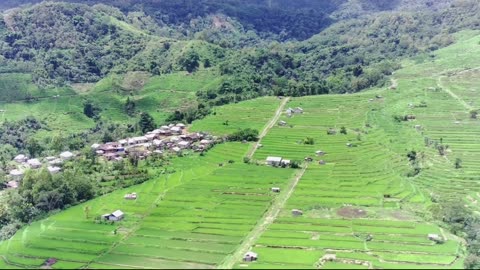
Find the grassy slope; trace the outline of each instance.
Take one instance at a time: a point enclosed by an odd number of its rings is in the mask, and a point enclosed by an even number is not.
[[[204,119],[195,121],[192,126],[191,131],[203,131],[207,130],[216,135],[222,135],[231,134],[239,129],[250,128],[256,129],[260,131],[268,122],[273,116],[276,109],[281,101],[274,97],[264,97],[258,99],[246,101],[236,104],[218,107],[214,109],[214,113],[208,116]]]
[[[82,91],[75,91],[70,88],[61,89],[57,88],[41,91],[32,84],[28,83],[29,75],[19,74],[0,75],[9,78],[1,81],[0,86],[0,96],[3,90],[5,98],[12,85],[28,90],[33,97],[39,97],[38,101],[27,103],[23,97],[11,97],[13,101],[0,103],[0,108],[6,112],[0,114],[0,121],[21,119],[27,116],[33,116],[46,121],[55,132],[78,132],[94,126],[94,122],[83,114],[83,104],[86,99],[92,100],[102,108],[102,117],[117,122],[128,123],[136,120],[129,117],[124,112],[123,107],[128,96],[135,101],[139,111],[149,112],[159,124],[163,122],[168,115],[176,109],[188,106],[194,106],[196,101],[195,91],[214,88],[221,82],[221,78],[214,69],[200,70],[189,76],[182,72],[148,78],[140,89],[124,90],[119,90],[119,86],[126,83],[125,75],[112,75],[100,81],[96,84],[82,87]],[[60,98],[53,97],[60,94]]]

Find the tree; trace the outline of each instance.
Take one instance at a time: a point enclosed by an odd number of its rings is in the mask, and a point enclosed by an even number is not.
[[[199,62],[200,58],[198,54],[195,51],[191,50],[184,55],[180,58],[179,63],[184,69],[190,73],[194,72],[199,66]]]
[[[357,77],[363,74],[363,69],[359,64],[357,67],[356,65],[353,69],[353,74],[356,78]]]
[[[234,133],[229,135],[227,138],[229,141],[257,141],[259,133],[258,130],[249,128],[245,128],[247,129],[238,130],[238,131]]]
[[[85,217],[87,219],[89,218],[90,208],[88,205],[83,208]]]
[[[43,150],[43,148],[40,144],[37,139],[33,138],[30,138],[27,142],[27,143],[26,147],[31,157],[35,157],[40,154]]]
[[[480,257],[474,254],[469,254],[466,258],[464,264],[465,269],[480,269]]]
[[[83,111],[86,116],[90,118],[97,119],[99,118],[99,114],[101,110],[100,108],[96,106],[90,101],[86,101],[84,104],[84,108]]]
[[[135,102],[133,101],[128,97],[127,96],[127,100],[124,106],[124,110],[126,114],[132,117],[135,114],[136,106]]]
[[[60,152],[64,150],[65,144],[65,139],[60,135],[56,135],[58,136],[54,136],[51,141],[51,149],[57,152]]]
[[[340,133],[346,135],[347,134],[347,130],[346,129],[343,125],[340,130]]]
[[[412,163],[416,161],[417,156],[417,152],[412,150],[413,151],[408,152],[407,155],[408,158],[411,163],[412,161]]]
[[[211,67],[211,63],[209,59],[208,58],[204,60],[204,67],[207,68]]]
[[[314,142],[314,138],[310,137],[306,137],[303,141],[303,144],[308,145],[314,145],[315,141]]]
[[[471,112],[470,110],[470,115],[471,119],[477,119],[479,112],[479,110],[472,110]]]
[[[139,126],[142,132],[142,133],[146,133],[155,129],[156,127],[153,117],[149,114],[145,112],[144,111],[141,115],[139,122]]]
[[[460,158],[456,158],[455,163],[455,168],[458,169],[462,168],[462,160]]]

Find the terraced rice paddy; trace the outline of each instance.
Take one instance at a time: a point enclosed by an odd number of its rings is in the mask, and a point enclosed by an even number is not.
[[[65,265],[66,263],[95,268],[114,267],[153,268],[213,268],[234,251],[243,238],[251,229],[269,206],[274,196],[270,190],[271,185],[283,187],[294,171],[288,169],[280,170],[257,167],[246,169],[247,165],[241,163],[241,159],[248,145],[230,144],[220,146],[203,157],[179,159],[172,168],[179,172],[146,183],[142,185],[113,193],[53,216],[46,220],[35,223],[19,233],[11,240],[1,245],[1,253],[5,255],[3,263],[13,266],[28,267],[40,267],[47,258],[55,258]],[[126,213],[126,218],[118,225],[95,224],[93,220],[98,215],[120,209]],[[136,191],[140,197],[135,201],[125,201],[122,194]],[[87,204],[90,209],[87,219],[84,208]]]
[[[475,71],[461,72],[461,79],[449,77],[442,83],[427,75],[434,64],[428,62],[422,71],[417,65],[414,70],[404,69],[395,75],[399,83],[398,90],[373,92],[351,96],[298,98],[289,103],[289,107],[302,107],[305,113],[282,118],[288,123],[286,127],[275,127],[261,142],[263,147],[257,150],[254,159],[263,160],[268,156],[281,156],[287,159],[303,160],[306,156],[314,157],[314,161],[309,167],[279,216],[251,248],[260,258],[254,263],[237,262],[236,268],[322,268],[327,269],[372,268],[462,268],[462,246],[458,241],[436,225],[428,223],[410,214],[407,209],[421,209],[430,201],[429,194],[434,193],[454,199],[460,194],[469,194],[472,206],[477,206],[478,188],[478,140],[474,134],[478,134],[480,126],[477,120],[469,118],[469,108],[475,105],[473,86],[467,83],[455,83]],[[404,154],[413,149],[424,149],[427,166],[421,174],[413,179],[404,176],[410,168]],[[447,143],[450,149],[445,156],[441,156],[436,149],[426,148],[422,143],[426,137]],[[413,114],[417,117],[414,122],[395,123],[392,116]],[[442,235],[447,241],[443,244],[436,244],[425,237],[431,233]],[[338,128],[345,125],[349,134],[327,135],[327,129]],[[458,157],[465,161],[461,170],[454,170],[453,161]],[[315,145],[303,145],[302,140],[306,137],[313,137]],[[291,209],[301,209],[304,213],[299,217],[292,217]],[[335,261],[322,260],[323,254],[335,254]],[[315,157],[315,150],[325,151],[326,155]],[[427,103],[426,107],[408,106],[423,102]],[[449,69],[455,60],[450,56]],[[318,165],[319,160],[325,161],[326,165]],[[346,143],[352,143],[355,147],[346,147]],[[419,78],[418,73],[425,74],[425,78]]]
[[[266,126],[268,122],[274,115],[281,101],[274,97],[265,97],[247,101],[238,104],[223,106],[214,109],[214,113],[208,116],[204,119],[195,121],[192,126],[191,131],[203,131],[207,130],[212,133],[218,135],[223,135],[230,134],[240,129],[251,128],[261,130]]]
[[[477,106],[474,92],[478,65],[479,46],[480,36],[470,37],[466,34],[462,42],[438,52],[435,61],[407,67],[395,73],[394,78],[398,83],[397,90],[377,89],[359,94],[292,98],[286,107],[303,107],[304,113],[288,117],[285,112],[279,118],[288,124],[268,129],[253,157],[257,164],[243,164],[243,158],[253,145],[236,143],[220,144],[203,156],[191,156],[174,160],[167,170],[176,172],[149,181],[139,186],[115,192],[30,225],[16,234],[13,239],[0,244],[0,268],[39,267],[51,256],[59,260],[52,268],[214,268],[226,265],[241,269],[369,269],[373,268],[420,269],[458,269],[463,267],[465,252],[462,242],[430,219],[427,208],[432,202],[431,197],[437,195],[455,200],[465,196],[470,207],[478,209],[477,202],[480,198],[480,146],[479,142],[480,122],[470,118],[470,106]],[[221,136],[246,127],[262,130],[272,120],[281,101],[273,96],[217,108],[215,113],[193,124],[190,130],[205,130]],[[267,167],[263,163],[268,155],[304,162],[304,157],[313,157],[299,181],[294,176],[298,170]],[[95,224],[94,217],[121,208],[126,214],[125,220],[115,225]],[[422,171],[414,177],[406,177],[412,168],[406,156],[412,149],[421,154]],[[437,149],[425,145],[426,138],[449,145],[445,156],[440,155]],[[250,249],[258,254],[258,261],[245,263],[237,253]],[[123,201],[123,194],[136,191],[140,198],[135,201]],[[427,238],[428,233],[443,236],[445,243],[437,244]],[[393,117],[414,114],[417,118],[412,121],[396,121]],[[454,169],[455,158],[462,158],[462,168]],[[303,215],[293,217],[291,209],[302,209]],[[313,138],[314,144],[309,146],[301,142],[307,137]],[[281,187],[280,194],[270,193],[273,186]],[[327,135],[329,128],[337,131],[336,135]],[[347,134],[340,134],[341,127],[346,127]],[[326,154],[319,156],[314,153],[319,149]]]

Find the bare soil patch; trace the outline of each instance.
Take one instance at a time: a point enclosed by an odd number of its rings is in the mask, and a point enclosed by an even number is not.
[[[367,214],[367,212],[365,210],[357,208],[349,207],[343,207],[338,210],[337,213],[340,216],[348,218],[361,218],[366,216]]]

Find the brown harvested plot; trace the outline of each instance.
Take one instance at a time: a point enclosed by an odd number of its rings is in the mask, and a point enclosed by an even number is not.
[[[337,212],[337,215],[348,218],[358,218],[365,217],[367,214],[368,213],[364,210],[356,208],[350,207],[342,207],[344,208],[340,208]]]

